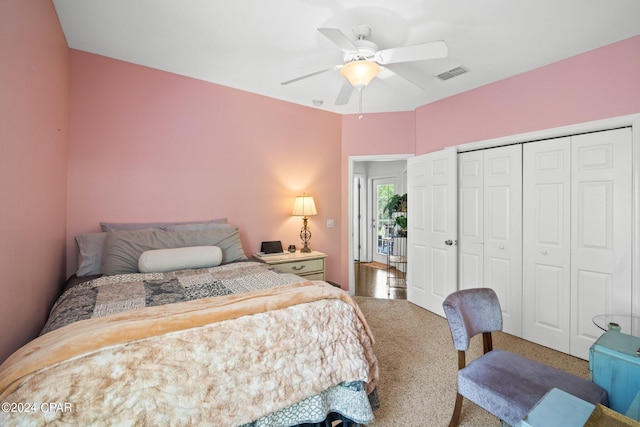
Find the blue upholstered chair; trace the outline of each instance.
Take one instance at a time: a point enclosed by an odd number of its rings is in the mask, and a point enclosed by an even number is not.
[[[600,403],[606,406],[608,402],[606,390],[592,382],[576,376],[507,351],[493,350],[491,332],[502,330],[502,313],[498,299],[494,291],[488,288],[476,288],[454,292],[444,300],[443,306],[452,335],[454,346],[458,351],[457,395],[450,426],[457,426],[462,408],[463,396],[494,415],[509,425],[516,425],[548,391],[555,387],[593,404]],[[465,356],[471,338],[481,332],[483,336],[484,354],[466,365]]]

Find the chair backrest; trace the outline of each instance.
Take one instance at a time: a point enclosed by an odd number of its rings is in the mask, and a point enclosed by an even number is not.
[[[451,294],[443,301],[443,308],[450,327],[455,348],[460,351],[468,351],[470,339],[474,336],[480,333],[489,333],[502,330],[503,323],[501,307],[497,296],[493,290],[489,288],[474,288],[457,291]]]

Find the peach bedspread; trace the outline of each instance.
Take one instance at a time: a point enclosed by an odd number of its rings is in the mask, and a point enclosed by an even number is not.
[[[81,425],[134,425],[236,425],[247,423],[346,381],[365,381],[370,392],[378,380],[378,365],[373,350],[373,337],[358,307],[346,293],[323,282],[302,282],[258,291],[145,308],[106,317],[84,320],[42,335],[16,352],[0,366],[0,402],[33,403],[33,412],[0,412],[0,424],[28,423],[37,425],[56,420]],[[54,403],[56,410],[42,403]]]

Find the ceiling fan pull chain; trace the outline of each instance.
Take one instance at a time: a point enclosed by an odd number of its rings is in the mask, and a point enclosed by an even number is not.
[[[358,118],[359,120],[362,119],[363,116],[362,111],[362,94],[363,88],[361,87],[358,88],[359,96],[359,114]]]

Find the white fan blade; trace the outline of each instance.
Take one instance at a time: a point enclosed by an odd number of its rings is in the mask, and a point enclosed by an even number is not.
[[[419,79],[415,78],[417,76],[411,76],[407,70],[402,68],[402,65],[387,64],[387,65],[383,66],[388,69],[395,74],[418,88],[423,90],[425,89],[423,84],[418,83]]]
[[[445,42],[441,41],[435,41],[416,45],[387,49],[376,52],[375,58],[378,63],[383,65],[404,62],[443,58],[448,55],[448,48]]]
[[[342,66],[335,66],[325,69],[321,70],[308,74],[289,80],[282,82],[281,81],[281,85],[285,85],[310,77],[329,71],[338,69]]]
[[[350,52],[359,50],[355,45],[341,30],[334,28],[318,28],[318,31],[324,35],[330,40],[338,47],[342,50]]]
[[[349,101],[353,91],[354,87],[345,79],[338,95],[335,102],[335,105],[346,105]]]

